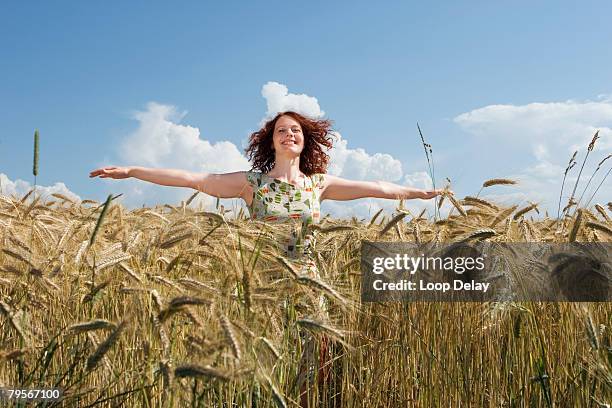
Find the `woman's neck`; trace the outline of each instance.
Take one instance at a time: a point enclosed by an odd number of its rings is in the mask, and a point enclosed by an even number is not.
[[[268,172],[268,176],[280,179],[284,179],[290,182],[299,182],[302,178],[302,172],[300,171],[299,160],[299,155],[298,157],[289,159],[281,160],[276,160],[273,168]]]

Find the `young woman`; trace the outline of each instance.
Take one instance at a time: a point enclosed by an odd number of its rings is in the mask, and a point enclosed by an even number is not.
[[[291,225],[290,233],[277,238],[280,249],[302,268],[300,272],[318,276],[313,252],[314,234],[309,226],[318,222],[320,218],[320,202],[324,200],[350,200],[369,197],[392,199],[430,199],[442,194],[442,190],[421,190],[382,181],[354,181],[326,174],[329,156],[323,151],[332,147],[330,120],[313,120],[294,112],[289,111],[280,113],[270,120],[259,131],[252,133],[246,153],[252,164],[252,171],[242,171],[222,174],[196,173],[174,169],[160,169],[140,167],[104,167],[91,172],[90,177],[121,179],[131,177],[166,186],[189,187],[218,198],[242,198],[247,204],[252,219],[269,223]],[[315,353],[313,338],[307,337],[301,363],[303,370],[312,371],[314,362],[304,360],[312,360]],[[301,374],[297,387],[303,391],[304,378]]]
[[[121,179],[132,177],[161,185],[193,188],[212,196],[222,198],[242,198],[248,206],[252,218],[269,223],[284,223],[297,220],[302,226],[299,234],[294,234],[293,241],[283,242],[286,255],[297,260],[310,258],[312,245],[308,225],[318,222],[320,217],[320,202],[324,200],[350,200],[369,197],[392,199],[430,199],[442,194],[442,190],[423,190],[381,181],[354,181],[326,174],[329,157],[322,148],[332,148],[330,133],[331,122],[327,120],[313,120],[291,111],[278,114],[250,137],[250,143],[246,152],[254,171],[242,171],[220,174],[196,173],[175,169],[162,169],[131,166],[127,167],[109,166],[90,171],[90,177]]]

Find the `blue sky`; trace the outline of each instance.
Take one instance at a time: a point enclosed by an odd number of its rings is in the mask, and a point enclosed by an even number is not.
[[[270,101],[262,96],[262,87],[271,80],[287,87],[289,93],[313,96],[346,141],[356,167],[360,158],[387,154],[401,164],[401,174],[390,181],[418,185],[426,168],[415,124],[418,120],[435,151],[437,177],[450,177],[459,196],[474,194],[486,178],[511,176],[526,177],[520,188],[498,190],[498,198],[523,202],[532,199],[556,208],[553,192],[560,188],[561,174],[552,175],[566,164],[575,143],[583,149],[595,129],[602,129],[597,159],[610,152],[612,99],[611,2],[531,2],[384,2],[384,6],[366,2],[179,2],[4,2],[0,7],[0,172],[6,176],[5,185],[20,179],[31,183],[32,133],[39,127],[42,139],[39,184],[48,187],[60,182],[81,198],[103,200],[109,192],[129,192],[140,188],[141,195],[128,203],[179,200],[188,193],[124,182],[88,179],[89,170],[108,163],[141,165],[120,152],[120,146],[146,126],[133,115],[148,110],[151,102],[177,109],[171,122],[199,129],[199,138],[211,142],[230,141],[240,150],[247,136],[258,128]],[[182,162],[169,151],[160,165],[180,167]],[[604,187],[599,201],[609,201],[611,190]],[[364,212],[346,202],[345,209]],[[338,173],[351,178],[348,168]],[[355,153],[362,148],[366,156]]]

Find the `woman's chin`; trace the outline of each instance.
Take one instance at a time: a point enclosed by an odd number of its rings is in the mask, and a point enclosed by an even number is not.
[[[288,145],[283,145],[282,148],[283,151],[288,152],[301,153],[302,149],[301,150],[300,146],[295,145],[291,145],[287,146]]]
[[[295,157],[299,157],[302,151],[298,149],[283,149],[280,153],[284,156],[291,158]]]

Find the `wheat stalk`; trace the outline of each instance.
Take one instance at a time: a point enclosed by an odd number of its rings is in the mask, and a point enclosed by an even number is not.
[[[29,345],[29,336],[26,335],[26,333],[17,320],[14,312],[10,306],[6,303],[0,300],[0,311],[2,313],[24,342]]]
[[[612,167],[610,167],[610,168],[603,177],[600,183],[594,191],[593,193],[585,205],[585,207],[589,207],[588,206],[595,196],[605,181],[612,171]]]
[[[190,204],[195,198],[199,193],[199,191],[195,191],[197,192],[193,193],[185,203],[185,206],[189,206]]]
[[[38,129],[35,130],[34,139],[34,148],[33,169],[33,174],[35,177],[38,175],[39,161],[39,133]],[[36,181],[35,184],[36,186]]]
[[[86,369],[89,371],[93,370],[99,362],[119,339],[121,334],[127,325],[127,321],[125,320],[115,327],[115,328],[107,338],[99,345],[95,351],[87,360]]]
[[[606,222],[610,222],[611,221],[604,208],[604,207],[599,204],[596,204],[595,207],[596,209]]]
[[[231,349],[235,359],[239,360],[241,357],[241,350],[240,348],[234,332],[227,317],[225,315],[221,314],[219,318],[220,323],[225,335],[227,340],[231,347]]]
[[[183,292],[183,289],[171,281],[164,277],[159,275],[154,275],[150,277],[156,281],[160,282],[166,285],[175,289],[180,292]]]
[[[185,364],[187,365],[182,365],[176,368],[173,375],[177,378],[194,377],[201,377],[225,381],[229,381],[230,379],[229,375],[221,371],[208,366],[203,366],[192,364]]]
[[[68,327],[68,330],[73,332],[77,334],[80,333],[84,333],[90,331],[104,329],[113,329],[117,327],[115,323],[102,319],[96,319],[91,321],[78,323],[72,325]]]
[[[297,279],[299,276],[298,272],[297,272],[292,264],[284,257],[280,255],[279,255],[274,258],[280,263],[280,264],[286,268],[293,277]]]
[[[482,188],[485,188],[490,187],[496,185],[514,185],[518,183],[514,180],[505,178],[493,178],[495,179],[490,179],[485,181],[482,186]]]
[[[94,228],[92,235],[89,242],[89,246],[92,246],[95,241],[95,239],[107,213],[110,206],[110,204],[112,200],[112,194],[109,194],[106,201],[105,202],[101,213]]]
[[[166,249],[171,248],[176,245],[183,241],[192,237],[193,237],[193,233],[191,232],[187,232],[187,233],[180,235],[172,237],[159,244],[160,249]]]
[[[570,202],[574,200],[575,193],[580,180],[581,176],[583,170],[590,153],[594,148],[596,140],[600,137],[598,135],[599,131],[598,129],[594,135],[591,141],[588,146],[587,151],[581,166],[580,170],[569,199],[568,202]]]
[[[499,207],[483,199],[482,199],[475,197],[470,196],[466,196],[463,200],[463,204],[466,205],[485,207],[485,208],[497,211],[499,210]]]
[[[81,259],[90,241],[88,240],[86,240],[82,242],[75,256],[75,260],[74,261],[75,265],[79,265],[81,261]]]
[[[604,224],[596,222],[592,222],[590,221],[585,223],[586,227],[598,230],[608,234],[608,235],[612,236],[612,228],[611,228]]]
[[[568,238],[569,242],[575,242],[577,236],[580,229],[583,215],[583,211],[582,209],[578,209],[571,231]]]
[[[28,259],[23,255],[15,251],[10,250],[6,248],[2,250],[5,254],[13,258],[26,263],[27,264],[33,269],[36,269],[35,265]]]
[[[582,200],[583,197],[589,186],[595,175],[600,169],[603,163],[607,161],[608,159],[612,158],[612,154],[610,154],[607,156],[599,162],[595,170],[591,175],[585,187],[584,188],[582,193],[578,201],[578,206]]]
[[[131,269],[128,265],[123,262],[120,262],[119,265],[122,270],[126,272],[129,276],[135,280],[140,283],[142,283],[142,278]]]
[[[92,301],[95,296],[103,289],[107,286],[108,286],[111,281],[107,280],[97,285],[92,287],[91,291],[83,297],[82,303],[86,303]],[[93,281],[92,284],[93,285]]]
[[[199,291],[202,290],[213,293],[220,296],[221,292],[218,289],[197,280],[190,278],[179,278],[178,282],[189,288],[194,289]]]
[[[174,373],[171,369],[173,363],[168,359],[162,359],[159,363],[159,370],[162,375],[163,381],[163,387],[165,391],[169,391],[172,387],[172,382],[174,377]]]
[[[339,293],[326,283],[321,281],[317,279],[306,276],[301,276],[297,278],[298,282],[305,285],[321,290],[330,296],[336,299],[342,304],[346,304],[347,302]]]
[[[532,203],[532,204],[521,209],[517,211],[513,217],[514,220],[517,220],[522,216],[528,212],[535,209],[537,211],[538,204],[536,203]]]
[[[258,340],[265,344],[266,346],[274,356],[277,360],[282,358],[280,354],[276,348],[272,343],[270,340],[265,337],[258,337],[257,340]]]
[[[104,259],[99,262],[96,266],[96,272],[99,272],[104,269],[111,266],[121,263],[133,257],[129,254],[125,253],[120,253],[115,255],[114,255]]]
[[[206,299],[199,298],[195,297],[186,296],[177,297],[172,299],[169,303],[169,308],[179,308],[185,306],[200,305],[209,306],[213,303]]]
[[[27,348],[17,348],[19,349],[9,350],[11,351],[0,352],[0,361],[4,360],[5,361],[10,361],[16,359],[25,355],[28,350]]]
[[[378,236],[381,237],[404,218],[409,213],[405,212],[400,212],[400,213],[393,217],[385,226],[379,233]]]
[[[273,399],[277,408],[287,408],[287,404],[283,395],[280,393],[275,385],[267,374],[262,373],[262,375],[266,381],[272,393]]]
[[[500,222],[504,220],[508,217],[516,210],[517,206],[518,205],[515,205],[511,207],[503,210],[498,213],[498,214],[493,220],[490,224],[489,227],[493,228],[496,225]]]
[[[322,332],[340,339],[344,337],[343,333],[337,329],[322,322],[307,318],[297,319],[296,323],[301,326],[308,329],[314,333],[320,333]]]
[[[375,214],[370,221],[368,225],[368,228],[372,226],[375,222],[376,220],[383,211],[383,208],[380,208]]]
[[[466,235],[462,238],[461,237],[460,241],[463,242],[474,240],[478,241],[486,239],[493,237],[497,235],[497,233],[494,229],[486,228],[482,228],[484,229],[479,229],[471,232]]]
[[[461,215],[461,216],[466,217],[467,215],[465,211],[459,203],[452,194],[448,194],[444,196],[446,196],[452,204],[458,211]]]
[[[329,227],[323,227],[316,225],[312,225],[310,229],[315,230],[323,234],[341,231],[347,231],[354,230],[358,227],[354,226],[346,225],[340,225]]]

